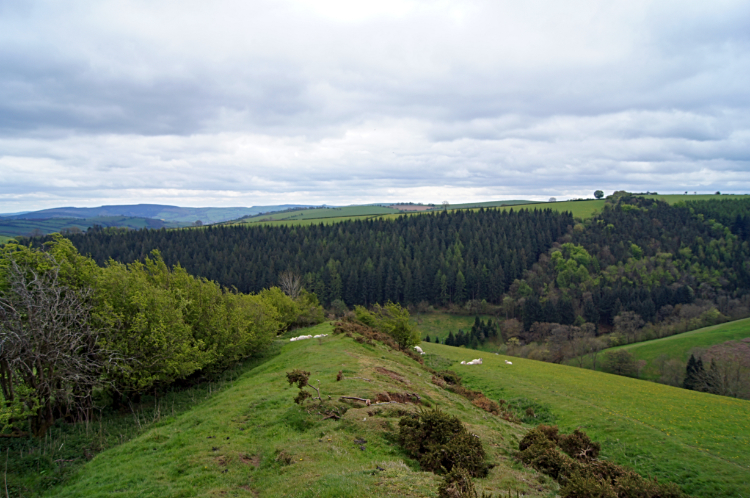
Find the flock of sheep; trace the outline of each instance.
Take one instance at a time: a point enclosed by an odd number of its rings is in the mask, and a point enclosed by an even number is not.
[[[326,337],[329,334],[320,334],[315,336],[309,335],[303,335],[296,337],[291,338],[289,342],[294,342],[296,341],[309,339]]]
[[[291,338],[289,342],[293,342],[301,340],[326,337],[329,334],[320,334],[315,336],[309,335],[303,335],[296,337]],[[480,365],[483,363],[481,358],[480,358],[469,361],[461,361],[461,365]],[[414,350],[421,355],[427,354],[418,346],[414,346]],[[505,359],[505,363],[509,365],[513,363]]]

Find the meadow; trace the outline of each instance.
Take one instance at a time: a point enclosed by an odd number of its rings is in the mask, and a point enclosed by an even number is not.
[[[450,332],[457,333],[459,329],[466,333],[470,331],[477,316],[484,321],[491,320],[497,323],[497,318],[489,315],[459,315],[440,312],[433,312],[429,313],[411,315],[411,321],[419,331],[423,340],[429,335],[431,342],[435,342],[436,337],[442,342],[447,338]]]
[[[678,359],[682,361],[687,361],[693,348],[706,347],[729,341],[738,340],[750,337],[750,318],[749,318],[699,329],[663,338],[608,349],[603,352],[625,349],[632,353],[636,360],[643,360],[647,363],[641,373],[644,378],[653,380],[659,378],[659,373],[657,367],[657,359],[663,357],[669,359]]]
[[[281,352],[246,372],[222,391],[196,404],[191,410],[174,416],[168,414],[139,437],[99,454],[65,484],[51,488],[44,496],[67,497],[257,496],[332,497],[390,496],[411,497],[435,496],[440,477],[424,471],[398,447],[395,437],[400,416],[417,408],[410,404],[366,405],[335,401],[343,395],[374,399],[379,392],[417,393],[425,406],[436,406],[459,417],[484,443],[490,459],[496,464],[487,478],[477,480],[478,489],[486,491],[552,497],[558,486],[548,478],[514,463],[510,457],[525,429],[483,412],[465,399],[433,384],[429,373],[409,357],[378,344],[361,344],[343,336],[331,336],[320,339],[280,343]],[[310,383],[320,388],[325,404],[308,401],[305,409],[293,402],[298,387],[289,385],[284,374],[297,367],[311,372]],[[324,324],[294,333],[332,333],[332,325]],[[325,419],[325,413],[335,407],[342,415],[341,420]],[[339,370],[344,378],[338,383],[336,379]]]
[[[330,218],[346,218],[399,213],[400,211],[396,209],[387,207],[372,205],[362,205],[360,206],[354,206],[323,208],[303,209],[288,211],[283,211],[243,218],[232,222],[230,224],[245,223],[252,224],[279,221],[295,221],[318,220]]]
[[[453,369],[463,376],[465,385],[482,391],[491,399],[524,400],[548,409],[561,429],[566,432],[579,428],[601,443],[603,457],[634,469],[644,476],[651,476],[679,483],[687,493],[702,497],[750,496],[750,409],[750,401],[717,396],[584,369],[492,354],[483,356],[484,365],[469,367],[455,363],[477,357],[476,352],[442,345],[422,343],[423,350],[451,360]]]
[[[11,240],[13,240],[13,238],[8,236],[2,235],[0,235],[0,245],[5,243]]]
[[[720,195],[712,194],[697,194],[689,193],[685,194],[644,195],[640,197],[660,200],[666,202],[671,205],[679,202],[690,201],[700,201],[718,199],[737,199],[746,198],[746,195],[718,194]]]

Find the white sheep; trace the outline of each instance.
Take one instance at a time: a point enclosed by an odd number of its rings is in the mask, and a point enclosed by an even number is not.
[[[291,338],[290,341],[292,342],[302,340],[314,338],[313,337],[312,335],[302,335],[300,336]]]
[[[507,360],[505,360],[505,363],[509,365],[512,365],[512,362]]]
[[[318,334],[320,335],[315,335],[314,338],[322,338],[327,336],[329,334]]]
[[[418,346],[414,346],[414,349],[421,355],[425,355],[426,353]]]
[[[476,359],[474,359],[468,362],[462,361],[461,364],[470,365],[477,365],[482,364],[482,359],[480,358]]]

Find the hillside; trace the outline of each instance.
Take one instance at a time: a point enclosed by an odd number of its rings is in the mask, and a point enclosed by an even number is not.
[[[435,496],[440,477],[419,470],[417,463],[406,456],[394,440],[400,415],[417,408],[412,404],[386,404],[367,407],[360,403],[334,402],[341,395],[376,399],[379,392],[418,394],[425,406],[436,406],[458,417],[482,439],[495,465],[486,479],[476,479],[479,488],[495,492],[513,490],[528,496],[549,496],[557,485],[508,461],[524,429],[478,409],[465,399],[432,384],[430,374],[411,358],[380,345],[363,345],[340,335],[320,339],[285,343],[280,354],[239,377],[233,386],[179,416],[168,417],[140,437],[97,456],[66,486],[51,489],[47,495],[56,497],[229,496],[361,497],[366,496]],[[348,409],[341,420],[326,419],[312,401],[303,409],[292,401],[299,389],[289,386],[284,373],[296,368],[311,371],[310,382],[335,400],[326,404]],[[330,323],[302,331],[309,334],[332,333]],[[342,371],[344,379],[337,383],[337,372]]]
[[[663,358],[670,359],[677,359],[686,362],[693,348],[703,348],[731,341],[741,340],[750,337],[750,318],[731,322],[686,332],[668,337],[608,349],[603,352],[624,349],[632,353],[636,360],[643,360],[647,362],[641,374],[644,378],[654,380],[659,378],[657,359]]]
[[[563,432],[580,427],[595,440],[602,442],[602,452],[605,457],[621,464],[630,466],[643,475],[649,475],[679,483],[688,494],[703,497],[749,496],[750,490],[750,413],[750,401],[717,396],[589,370],[523,359],[484,354],[484,365],[470,367],[453,364],[452,368],[463,376],[465,385],[482,391],[492,399],[502,398],[549,410]],[[483,355],[475,351],[441,345],[422,343],[423,350],[457,362]]]
[[[288,225],[300,223],[319,222],[323,221],[328,222],[332,221],[337,222],[365,217],[370,217],[379,215],[399,213],[398,209],[376,205],[364,205],[360,206],[353,206],[289,210],[243,218],[230,223],[233,224],[251,224]]]
[[[326,338],[284,343],[279,354],[241,375],[230,387],[177,416],[168,416],[139,437],[98,455],[64,486],[51,488],[46,496],[64,497],[103,496],[293,496],[298,497],[435,496],[440,477],[423,471],[394,443],[400,414],[416,409],[413,404],[364,405],[334,402],[341,395],[374,399],[382,392],[418,394],[425,406],[435,406],[462,419],[483,441],[495,466],[486,479],[474,479],[481,491],[517,491],[525,496],[552,496],[557,484],[511,461],[520,437],[526,429],[479,410],[467,400],[433,384],[429,373],[408,357],[379,345],[360,344],[347,337],[330,335]],[[525,420],[559,424],[566,433],[579,426],[602,445],[603,456],[648,475],[680,483],[694,497],[745,496],[750,490],[750,457],[745,450],[750,443],[750,402],[687,391],[592,371],[496,355],[485,355],[483,366],[461,366],[457,362],[477,356],[474,351],[424,343],[426,363],[436,368],[450,367],[464,377],[464,385],[484,391],[492,400],[505,399],[520,413],[531,407],[536,418],[526,415]],[[310,382],[332,399],[322,411],[309,401],[305,411],[292,401],[299,389],[288,385],[284,374],[297,367],[311,372]],[[334,406],[348,408],[341,420],[325,419],[322,413]],[[331,333],[331,324],[324,324],[298,333]],[[344,380],[336,382],[339,370]]]
[[[137,205],[110,205],[88,208],[65,207],[48,209],[7,216],[10,218],[27,219],[71,218],[86,219],[100,217],[122,216],[140,218],[148,218],[170,222],[192,223],[200,219],[204,224],[221,222],[246,216],[252,216],[257,214],[307,206],[303,205],[282,205],[222,208],[218,207],[209,207],[195,208],[153,204],[139,204]]]
[[[0,234],[9,237],[44,235],[72,230],[85,231],[97,225],[103,227],[112,227],[136,229],[146,229],[174,228],[186,226],[186,223],[172,222],[167,222],[158,219],[123,216],[101,216],[89,218],[66,218],[62,217],[41,219],[0,218]]]

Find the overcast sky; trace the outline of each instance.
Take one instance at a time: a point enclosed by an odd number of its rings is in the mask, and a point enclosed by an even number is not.
[[[590,197],[594,189],[671,192],[750,192],[750,3],[746,1],[469,1],[326,1],[122,0],[68,1],[0,0],[0,212],[125,203],[162,203],[189,206],[246,206],[284,203],[345,204],[392,201],[459,202],[520,198],[534,199]]]

